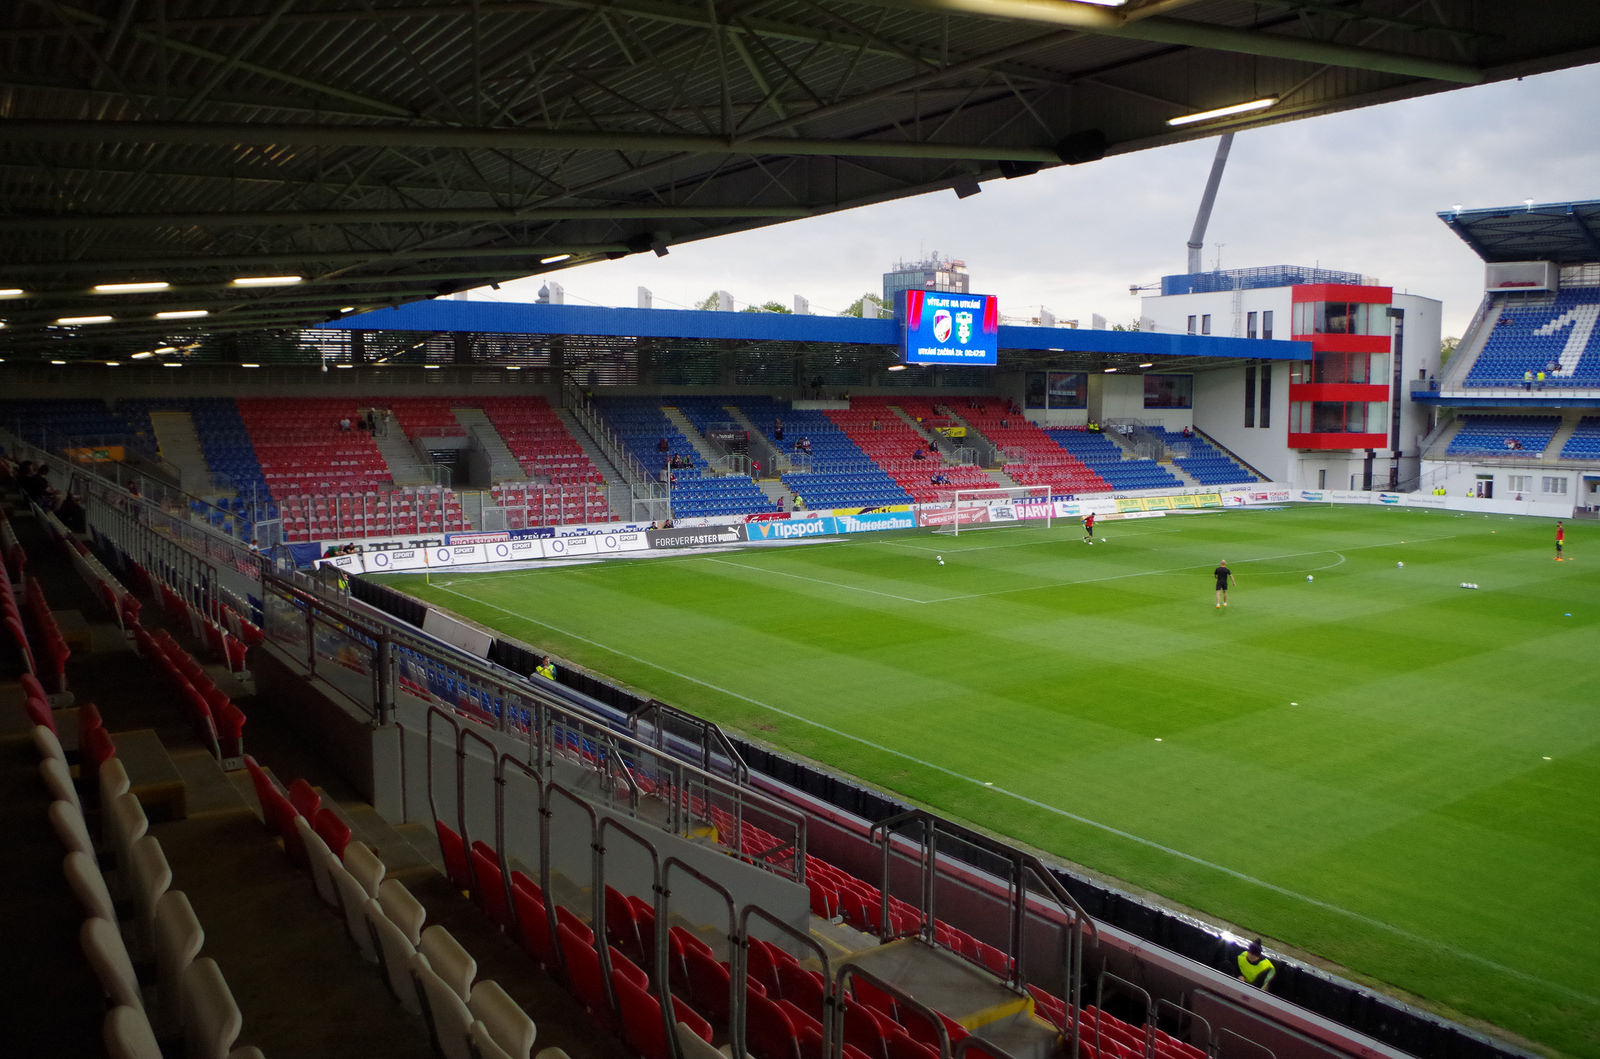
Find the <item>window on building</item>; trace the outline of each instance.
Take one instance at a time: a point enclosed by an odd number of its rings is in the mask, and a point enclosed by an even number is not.
[[[1532,475],[1508,475],[1508,485],[1510,489],[1516,492],[1529,492],[1532,488]]]
[[[1052,409],[1086,408],[1087,372],[1049,372],[1047,380],[1048,390],[1048,407]]]
[[[1257,330],[1258,316],[1257,312],[1252,311],[1247,314],[1246,337],[1252,339],[1257,338]]]
[[[1194,314],[1187,317],[1187,333],[1191,335],[1196,334],[1197,318]]]
[[[1244,427],[1249,428],[1254,427],[1256,410],[1256,365],[1250,364],[1244,367]]]
[[[1543,493],[1553,495],[1565,495],[1567,491],[1568,481],[1565,477],[1555,476],[1543,476],[1542,481]]]
[[[1267,429],[1271,424],[1272,368],[1271,363],[1265,363],[1260,366],[1259,393],[1259,406],[1258,427]]]
[[[1270,341],[1273,337],[1274,311],[1270,310],[1262,311],[1262,338]]]
[[[1211,334],[1212,318],[1211,314],[1205,314],[1201,316],[1201,335],[1207,335]]]
[[[1189,375],[1167,374],[1149,374],[1144,376],[1144,408],[1191,408],[1192,404],[1193,377]]]

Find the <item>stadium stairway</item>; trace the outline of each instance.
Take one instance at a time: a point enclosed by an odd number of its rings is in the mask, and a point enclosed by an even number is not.
[[[164,820],[151,806],[149,826],[172,870],[172,889],[185,892],[204,931],[202,955],[215,958],[243,1017],[239,1043],[258,1046],[265,1056],[381,1055],[395,1059],[428,1059],[436,1054],[426,1021],[404,1010],[391,995],[380,970],[365,962],[347,936],[343,915],[321,905],[308,875],[292,866],[279,842],[264,831],[248,774],[223,770],[114,623],[103,616],[91,622],[90,646],[69,658],[67,675],[78,704],[96,702],[115,741],[142,732],[142,746],[157,748],[183,782],[182,814]],[[26,968],[0,995],[0,1055],[100,1055],[105,1002],[78,942],[84,911],[63,879],[63,848],[47,819],[49,796],[40,778],[15,673],[0,681],[0,824],[7,832],[7,871],[0,876],[13,967]],[[629,1051],[574,1010],[566,991],[493,926],[441,875],[431,828],[389,826],[262,696],[219,665],[206,665],[206,672],[247,710],[249,752],[287,775],[306,777],[357,838],[377,850],[390,878],[401,879],[426,910],[427,923],[444,925],[476,959],[480,978],[493,978],[536,1021],[539,1048],[560,1047],[573,1059],[628,1059]],[[10,515],[29,558],[29,573],[47,585],[53,607],[99,616],[95,598],[40,526],[13,498]],[[187,624],[170,624],[161,607],[146,606],[141,617],[147,628],[167,630],[198,659],[206,655]],[[72,709],[55,710],[64,739],[77,728]]]
[[[476,436],[490,458],[489,478],[491,482],[527,481],[527,476],[516,458],[482,408],[476,407],[459,407],[452,410],[456,419],[469,436]]]
[[[185,411],[151,412],[150,418],[159,453],[163,459],[178,470],[181,488],[192,495],[205,497],[212,496],[212,475],[190,412]]]
[[[668,420],[676,427],[693,447],[696,454],[705,467],[711,468],[718,457],[716,452],[706,443],[697,427],[676,407],[664,404],[661,410]]]
[[[627,478],[617,466],[609,459],[587,430],[581,426],[577,418],[568,408],[558,407],[553,409],[557,417],[593,464],[601,473],[607,483],[619,483],[626,482]]]
[[[433,484],[429,468],[423,464],[398,422],[391,416],[384,427],[374,433],[373,440],[387,467],[396,487]]]

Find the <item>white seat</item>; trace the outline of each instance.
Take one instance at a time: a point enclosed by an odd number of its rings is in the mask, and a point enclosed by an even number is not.
[[[483,1024],[500,1048],[515,1059],[529,1059],[537,1032],[535,1023],[503,989],[496,981],[486,979],[472,985],[467,1005],[474,1018]]]
[[[356,880],[366,892],[367,896],[376,899],[380,885],[385,873],[385,868],[382,862],[368,845],[358,840],[352,840],[347,844],[343,857],[343,866]]]
[[[677,1022],[675,1026],[675,1033],[682,1059],[723,1059],[724,1053],[702,1038],[693,1028],[682,1022]]]
[[[414,945],[394,923],[390,921],[376,901],[368,899],[364,911],[368,925],[376,941],[387,980],[393,993],[407,1011],[419,1015],[423,1012],[415,981],[411,976],[411,958],[416,952]]]
[[[131,846],[148,833],[148,821],[138,797],[131,793],[123,793],[112,800],[110,816],[106,820],[110,845],[114,853],[120,879],[125,880],[131,876]]]
[[[419,943],[426,916],[426,910],[400,881],[395,879],[385,879],[380,885],[377,899],[385,914],[394,925],[400,929],[414,947]]]
[[[372,899],[351,874],[342,865],[329,862],[329,867],[346,921],[347,931],[365,960],[370,963],[378,963],[379,956],[374,939],[366,921],[365,904]]]
[[[336,909],[340,906],[339,896],[333,880],[330,863],[334,858],[325,841],[318,835],[303,815],[296,815],[294,825],[306,851],[316,892],[326,905]]]
[[[181,985],[184,973],[199,955],[204,942],[204,932],[186,895],[181,891],[169,890],[157,902],[154,920],[153,946],[156,963],[159,1008],[163,1027],[177,1029],[182,1025]]]
[[[114,903],[98,865],[93,858],[80,851],[75,850],[67,853],[63,862],[63,871],[71,887],[88,916],[97,916],[115,924],[117,920]]]
[[[113,1002],[144,1010],[144,1003],[139,983],[125,946],[116,926],[108,920],[96,916],[85,919],[80,929],[80,944],[105,993]]]
[[[227,1059],[228,1054],[242,1027],[242,1016],[216,961],[207,956],[192,962],[182,975],[182,1020],[184,1028],[185,1052],[188,1059]]]
[[[80,851],[93,858],[96,852],[93,841],[90,837],[81,811],[69,802],[58,800],[52,802],[48,812],[49,818],[58,836],[69,851]]]
[[[152,1027],[142,1011],[128,1005],[118,1005],[108,1012],[103,1023],[103,1039],[109,1059],[163,1059]]]
[[[472,982],[476,974],[476,961],[443,926],[436,924],[423,930],[418,945],[418,951],[426,955],[434,972],[448,984],[465,1004],[470,995]]]
[[[472,1047],[479,1059],[512,1059],[511,1053],[507,1052],[496,1042],[484,1023],[480,1021],[474,1021],[469,1028],[469,1040]]]
[[[474,1059],[469,1037],[473,1019],[466,1004],[450,983],[438,975],[430,965],[429,959],[420,952],[413,959],[413,974],[420,984],[436,1046],[446,1059]]]
[[[152,935],[157,902],[170,887],[172,880],[172,873],[159,841],[155,836],[147,834],[134,842],[130,850],[130,874],[128,895],[133,903],[141,937],[147,941]]]
[[[120,759],[113,756],[100,766],[97,779],[102,839],[109,841],[109,823],[114,800],[130,790],[131,784],[125,768]]]
[[[42,725],[35,725],[32,731],[32,739],[37,752],[41,760],[53,757],[65,761],[65,753],[55,732]]]
[[[48,789],[53,800],[62,800],[70,802],[82,812],[82,805],[65,760],[59,757],[42,757],[39,763],[38,769],[41,777]]]

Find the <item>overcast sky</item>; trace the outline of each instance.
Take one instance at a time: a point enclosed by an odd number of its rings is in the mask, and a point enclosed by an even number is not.
[[[1482,297],[1482,262],[1435,214],[1456,204],[1471,208],[1600,198],[1600,130],[1593,104],[1600,96],[1600,64],[1243,132],[1236,136],[1206,237],[1203,268],[1239,268],[1282,264],[1313,265],[1360,273],[1401,291],[1441,300],[1444,335],[1460,335]],[[805,296],[816,314],[837,314],[866,292],[881,290],[881,273],[900,260],[918,260],[932,252],[966,261],[974,292],[996,294],[1006,319],[1037,317],[1040,307],[1087,328],[1096,312],[1111,324],[1132,322],[1140,311],[1128,287],[1186,271],[1186,244],[1215,149],[1213,138],[1044,171],[1025,179],[985,181],[981,194],[960,201],[949,191],[674,247],[666,258],[645,254],[554,273],[570,304],[633,307],[639,285],[653,290],[656,308],[691,308],[718,288],[730,291],[739,307]],[[511,301],[534,301],[541,279],[507,284],[482,296]]]

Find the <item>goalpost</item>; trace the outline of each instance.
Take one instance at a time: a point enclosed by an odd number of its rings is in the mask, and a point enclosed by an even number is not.
[[[939,491],[937,501],[931,505],[922,505],[920,516],[923,522],[934,527],[934,532],[959,536],[963,529],[1012,526],[1041,521],[1047,529],[1053,524],[1054,505],[1050,500],[1052,489],[1048,484],[1014,487],[967,488]]]

